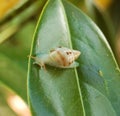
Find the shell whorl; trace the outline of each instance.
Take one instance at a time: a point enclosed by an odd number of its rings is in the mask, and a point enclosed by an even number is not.
[[[51,50],[50,57],[51,59],[59,65],[62,66],[68,66],[74,62],[79,56],[80,55],[80,51],[74,50],[69,49],[64,47],[59,47],[61,48],[57,48],[52,51]]]

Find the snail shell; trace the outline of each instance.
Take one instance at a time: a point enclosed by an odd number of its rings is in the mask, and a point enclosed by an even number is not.
[[[49,51],[51,52],[47,54],[40,54],[36,57],[32,57],[34,56],[31,57],[35,59],[35,63],[41,66],[42,67],[46,66],[45,65],[45,64],[56,67],[63,68],[73,68],[79,66],[79,63],[75,62],[75,60],[79,57],[80,53],[80,51],[76,50],[72,50],[68,48],[62,47],[58,47],[60,48],[57,48],[53,50]]]

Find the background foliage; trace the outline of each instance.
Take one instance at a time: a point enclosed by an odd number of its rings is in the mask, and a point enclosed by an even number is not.
[[[27,71],[28,57],[26,57],[30,54],[30,50],[32,38],[38,18],[47,0],[38,0],[34,1],[34,0],[29,1],[19,0],[10,0],[9,2],[5,2],[5,0],[0,0],[0,62],[1,60],[0,69],[0,87],[1,85],[0,92],[0,104],[0,114],[1,116],[8,115],[8,114],[12,116],[20,114],[17,112],[13,110],[8,101],[9,96],[15,96],[16,94],[22,98],[27,105]],[[103,0],[92,0],[94,1],[88,0],[69,0],[69,1],[88,15],[92,18],[103,32],[107,39],[112,49],[116,59],[120,67],[120,16],[119,9],[120,5],[119,0],[106,0],[106,2]]]

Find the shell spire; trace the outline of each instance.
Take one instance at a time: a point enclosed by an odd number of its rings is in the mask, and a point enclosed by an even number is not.
[[[75,60],[80,56],[81,52],[77,50],[72,50],[73,52],[74,58]]]

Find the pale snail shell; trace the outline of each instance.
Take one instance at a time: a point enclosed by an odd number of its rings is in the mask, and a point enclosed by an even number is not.
[[[30,56],[35,59],[35,63],[41,66],[41,67],[45,67],[45,64],[56,67],[63,68],[73,68],[79,66],[79,63],[75,62],[75,60],[79,57],[80,53],[80,51],[76,50],[72,50],[68,48],[64,47],[59,47],[55,49],[50,51],[50,53],[46,54],[40,54],[36,57]]]

